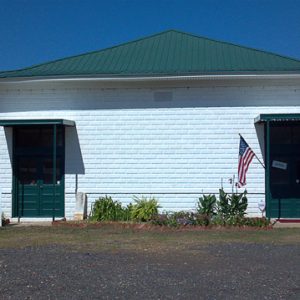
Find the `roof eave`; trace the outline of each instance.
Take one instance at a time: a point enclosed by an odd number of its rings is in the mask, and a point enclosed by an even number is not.
[[[300,79],[300,71],[294,71],[292,72],[269,72],[265,73],[257,72],[248,72],[226,73],[208,73],[188,75],[138,75],[134,76],[114,75],[101,76],[97,74],[85,75],[75,75],[42,76],[22,77],[18,77],[0,78],[0,83],[35,82],[48,82],[83,81],[89,81],[112,82],[137,82],[166,81],[197,80],[232,80],[239,79],[237,80],[266,79]]]

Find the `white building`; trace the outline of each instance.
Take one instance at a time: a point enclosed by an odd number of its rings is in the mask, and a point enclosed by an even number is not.
[[[172,30],[111,48],[59,60],[15,71],[0,73],[0,187],[2,191],[2,209],[7,217],[26,218],[65,217],[70,219],[74,216],[76,192],[83,192],[87,194],[89,205],[100,196],[106,194],[128,205],[134,195],[156,196],[163,210],[195,210],[197,199],[203,194],[217,193],[221,186],[230,193],[232,189],[231,179],[237,180],[239,132],[266,166],[265,170],[255,157],[247,172],[248,210],[249,216],[259,216],[258,202],[266,201],[266,215],[275,218],[300,218],[300,61],[266,52],[217,41]]]

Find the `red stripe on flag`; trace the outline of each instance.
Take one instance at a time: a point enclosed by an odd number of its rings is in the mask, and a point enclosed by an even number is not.
[[[238,187],[241,187],[245,185],[246,183],[246,174],[248,170],[250,164],[255,155],[251,148],[248,146],[243,155],[239,157],[238,170]]]

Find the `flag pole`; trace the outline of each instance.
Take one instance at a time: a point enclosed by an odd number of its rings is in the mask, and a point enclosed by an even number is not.
[[[264,169],[265,167],[265,166],[258,157],[255,153],[256,152],[252,151],[254,154],[254,155],[258,161],[263,167]],[[245,141],[245,140],[241,134],[239,132],[239,136]]]

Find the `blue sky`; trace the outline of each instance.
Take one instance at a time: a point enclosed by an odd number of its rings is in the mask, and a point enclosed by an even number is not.
[[[0,70],[7,70],[20,68],[64,57],[104,48],[124,42],[169,29],[175,29],[233,43],[265,50],[300,59],[300,0],[197,0],[54,0],[0,0]]]

